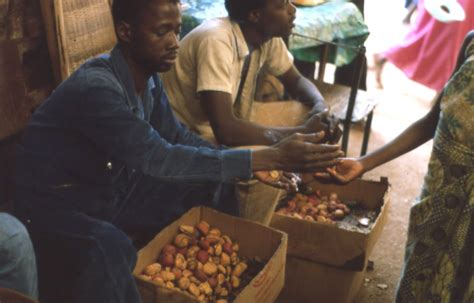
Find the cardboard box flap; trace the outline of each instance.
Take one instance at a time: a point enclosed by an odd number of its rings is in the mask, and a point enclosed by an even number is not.
[[[380,235],[387,218],[389,184],[387,178],[382,178],[380,182],[364,180],[359,179],[345,185],[320,183],[316,181],[311,182],[309,186],[314,190],[320,190],[324,196],[334,192],[338,194],[339,198],[343,201],[356,201],[369,210],[377,211],[378,215],[372,227],[366,231],[342,229],[332,225],[316,222],[311,222],[275,213],[270,226],[288,233],[288,255],[311,261],[334,266],[338,266],[347,269],[360,271],[364,269],[366,261]]]
[[[348,303],[352,302],[359,290],[364,280],[365,271],[354,271],[346,270],[336,267],[327,266],[322,264],[293,257],[287,257],[286,274],[287,278],[284,289],[278,302],[283,303],[295,302],[300,303]]]
[[[369,180],[357,179],[347,184],[333,184],[321,183],[315,180],[309,184],[314,189],[320,189],[323,194],[326,195],[333,192],[337,192],[339,197],[343,201],[354,201],[361,202],[363,206],[370,210],[377,210],[382,206],[385,195],[389,187],[388,180],[385,178],[381,178],[380,182]]]
[[[318,260],[322,263],[329,264],[337,264],[341,266],[352,259],[363,257],[367,246],[368,240],[366,236],[360,233],[339,229],[333,226],[319,223],[306,221],[281,215],[274,215],[271,225],[286,232],[290,235],[288,247],[288,254],[292,256],[298,256],[301,258],[311,260]]]
[[[233,302],[237,303],[260,302],[270,303],[275,301],[284,285],[285,263],[287,248],[287,234],[278,230],[253,222],[221,213],[213,209],[204,207],[194,207],[180,218],[161,231],[157,236],[138,252],[138,258],[136,266],[133,272],[136,277],[141,274],[146,266],[156,261],[163,246],[172,242],[179,229],[180,224],[195,225],[202,220],[206,221],[213,227],[217,227],[240,245],[239,256],[252,258],[257,256],[266,263],[264,267],[239,294]],[[187,302],[198,303],[196,299],[185,292],[166,289],[137,277],[136,281],[144,303],[172,302],[176,303]]]
[[[237,303],[260,302],[273,302],[277,298],[279,293],[275,292],[275,286],[281,285],[283,288],[285,276],[285,261],[287,249],[287,234],[283,232],[283,236],[278,240],[280,243],[277,249],[261,271],[252,279],[247,287],[239,294],[238,299],[233,302]],[[273,242],[276,240],[273,235],[269,240]],[[260,238],[261,241],[266,238]]]

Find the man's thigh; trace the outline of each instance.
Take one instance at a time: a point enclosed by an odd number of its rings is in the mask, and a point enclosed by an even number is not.
[[[202,183],[192,183],[180,181],[176,181],[162,180],[145,176],[142,176],[128,196],[122,209],[118,212],[117,216],[112,222],[133,236],[136,246],[140,247],[153,237],[155,234],[181,216],[191,208],[197,206],[205,206],[212,207],[230,214],[236,215],[237,204],[235,200],[233,186],[215,183],[204,182]]]
[[[79,212],[60,212],[51,212],[32,217],[28,225],[37,255],[39,283],[40,300],[46,302],[121,302],[120,298],[130,295],[135,298],[137,295],[131,274],[136,261],[136,251],[127,235],[110,223],[95,219]],[[137,302],[132,299],[130,302]]]

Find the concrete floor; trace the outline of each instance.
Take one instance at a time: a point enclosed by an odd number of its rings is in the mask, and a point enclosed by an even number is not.
[[[387,176],[391,184],[389,219],[370,259],[375,262],[374,270],[367,272],[365,281],[354,303],[378,303],[393,302],[394,294],[402,266],[410,206],[420,191],[430,154],[432,143],[428,142],[415,150],[366,174],[364,178],[377,180],[382,176]],[[369,146],[369,152],[374,150],[391,140],[412,123],[424,115],[430,108],[435,92],[409,80],[401,71],[388,63],[385,67],[383,74],[384,90],[375,88],[375,76],[373,70],[369,70],[368,79],[368,91],[381,101],[375,112]],[[365,0],[365,18],[371,32],[370,38],[366,43],[370,67],[373,53],[384,49],[396,42],[398,38],[402,37],[407,28],[401,21],[405,13],[403,0],[389,1]],[[360,127],[355,127],[351,134],[349,156],[357,156],[359,152],[362,132]],[[389,287],[384,290],[377,287],[378,284],[385,284]]]

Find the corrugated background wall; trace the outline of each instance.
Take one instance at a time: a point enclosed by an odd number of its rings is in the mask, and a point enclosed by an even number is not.
[[[0,207],[4,206],[6,202],[11,200],[11,180],[14,164],[14,149],[20,133],[28,121],[34,108],[38,106],[50,93],[53,85],[53,77],[39,1],[35,0],[0,0]]]

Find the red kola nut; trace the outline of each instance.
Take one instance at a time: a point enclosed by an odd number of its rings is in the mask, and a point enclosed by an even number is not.
[[[198,244],[202,249],[207,251],[209,249],[210,245],[209,241],[205,239],[201,240],[198,243]]]
[[[186,247],[181,248],[177,249],[176,253],[185,256],[187,255],[188,248]]]
[[[233,252],[232,244],[227,242],[222,245],[222,247],[223,251],[229,255],[231,255]]]
[[[175,253],[176,255],[177,249],[174,245],[168,244],[164,246],[162,250],[162,253],[169,253],[173,255],[174,257]]]
[[[179,234],[175,236],[174,241],[175,246],[179,248],[183,248],[188,247],[190,238],[187,235],[183,234]]]
[[[210,225],[205,221],[200,221],[196,226],[196,227],[201,234],[202,235],[206,236],[208,234],[210,227]]]
[[[196,269],[194,272],[194,276],[200,281],[202,282],[206,282],[208,279],[207,275],[201,270],[200,269]]]
[[[168,253],[163,253],[160,255],[159,262],[164,267],[172,267],[174,264],[174,258],[172,254]]]
[[[209,285],[213,288],[217,288],[216,287],[218,283],[217,284],[217,279],[213,277],[208,280]]]
[[[204,264],[205,263],[209,260],[209,255],[207,251],[201,250],[197,253],[196,258],[199,262],[200,262]]]

